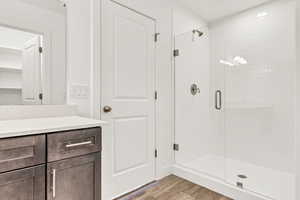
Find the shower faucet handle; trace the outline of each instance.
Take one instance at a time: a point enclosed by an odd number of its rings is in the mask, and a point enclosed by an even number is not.
[[[191,93],[194,97],[197,93],[200,93],[200,89],[197,84],[192,84],[190,88]]]

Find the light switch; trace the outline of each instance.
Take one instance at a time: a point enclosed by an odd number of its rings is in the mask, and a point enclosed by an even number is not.
[[[71,88],[70,94],[72,98],[79,99],[87,99],[89,95],[89,86],[87,85],[72,85]]]

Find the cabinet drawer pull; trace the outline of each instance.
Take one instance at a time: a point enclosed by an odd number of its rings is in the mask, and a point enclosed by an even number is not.
[[[56,197],[56,169],[53,169],[52,172],[52,194],[54,200]]]
[[[88,145],[92,144],[92,141],[88,141],[84,142],[71,144],[67,144],[66,147],[67,148],[69,148],[81,146]]]

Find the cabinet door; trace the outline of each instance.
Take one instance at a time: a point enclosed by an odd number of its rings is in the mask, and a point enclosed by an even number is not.
[[[41,200],[45,199],[45,193],[46,195],[45,186],[45,166],[39,166],[35,167],[11,172],[0,174],[0,199],[11,200]]]
[[[47,168],[48,192],[48,200],[100,200],[101,188],[101,153],[96,153],[80,157],[49,163]]]

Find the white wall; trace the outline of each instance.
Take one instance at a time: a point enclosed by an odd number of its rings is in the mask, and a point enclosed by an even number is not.
[[[189,9],[174,1],[173,8],[173,31],[174,35],[178,35],[184,33],[185,33],[194,29],[204,28],[207,29],[207,25],[206,21],[201,18],[200,16]]]
[[[47,87],[44,93],[45,98],[48,100],[47,103],[58,104],[65,104],[66,84],[66,71],[65,32],[65,18],[64,14],[52,11],[31,5],[23,3],[17,0],[11,0],[9,1],[1,2],[0,13],[0,25],[4,25],[39,34],[43,34],[44,38],[45,50],[48,50],[43,54],[45,55],[44,59],[46,67],[46,72],[47,76],[43,79],[45,87]]]
[[[38,118],[53,117],[74,116],[78,115],[77,108],[75,105],[44,105],[40,106],[34,105],[14,105],[10,106],[9,105],[5,106],[0,106],[0,120],[14,120],[23,119]]]
[[[93,13],[92,6],[93,0],[87,0],[83,2],[82,0],[72,0],[67,2],[67,40],[68,48],[67,46],[68,70],[67,74],[68,76],[68,103],[78,105],[78,109],[80,114],[87,117],[92,116],[92,91],[93,89],[91,83],[92,78],[91,74],[93,66],[92,57],[92,42],[93,44],[92,29],[93,24],[92,13]],[[75,86],[82,86],[88,89],[88,96],[83,98],[75,98],[71,93],[71,89]],[[98,107],[99,113],[100,111],[100,107]]]

